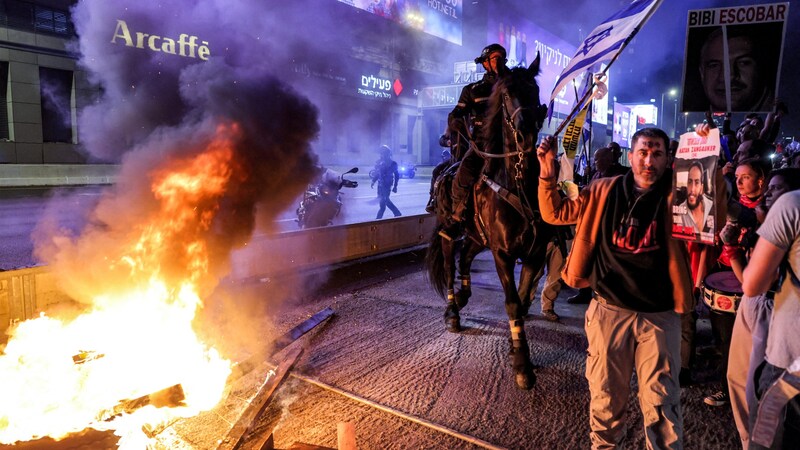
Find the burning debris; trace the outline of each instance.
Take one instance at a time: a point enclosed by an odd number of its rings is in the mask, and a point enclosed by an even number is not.
[[[213,330],[195,330],[197,313],[228,270],[230,252],[248,240],[255,226],[257,212],[275,215],[290,205],[312,177],[315,158],[309,147],[318,132],[316,107],[271,74],[265,63],[272,49],[256,35],[265,32],[252,18],[270,14],[266,3],[247,0],[236,7],[214,0],[164,2],[155,5],[150,2],[82,0],[73,9],[81,61],[92,79],[102,87],[103,96],[80,114],[81,140],[95,159],[122,163],[117,184],[105,192],[81,233],[64,232],[56,223],[44,223],[36,230],[37,255],[59,277],[63,291],[84,306],[78,317],[63,320],[45,315],[16,325],[0,357],[0,443],[11,443],[49,436],[57,439],[86,428],[113,430],[122,437],[120,447],[142,447],[148,439],[141,430],[180,417],[192,416],[217,404],[224,394],[232,363],[198,335],[214,337]],[[158,36],[202,35],[216,51],[206,61],[130,48],[109,42],[119,21]],[[246,28],[220,27],[220,23],[250,23]]]

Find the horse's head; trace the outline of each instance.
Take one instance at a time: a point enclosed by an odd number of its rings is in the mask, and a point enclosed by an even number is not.
[[[516,67],[509,70],[497,80],[489,101],[489,107],[486,121],[484,125],[484,135],[489,137],[489,147],[487,151],[493,153],[523,151],[532,152],[536,143],[538,133],[542,126],[546,109],[539,101],[539,88],[535,78],[539,71],[540,57],[537,52],[537,57],[528,68],[522,67]]]

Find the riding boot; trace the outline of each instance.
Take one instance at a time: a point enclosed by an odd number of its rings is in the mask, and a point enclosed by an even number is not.
[[[425,211],[431,214],[435,213],[436,207],[436,203],[435,199],[432,195],[425,208]]]
[[[469,197],[472,189],[479,176],[484,164],[483,158],[477,153],[470,149],[466,154],[456,172],[452,185],[452,190],[453,210],[452,219],[457,222],[463,222],[465,218]]]
[[[463,222],[465,219],[465,215],[467,207],[469,191],[469,187],[465,187],[458,184],[458,182],[454,182],[452,188],[452,206],[453,210],[451,219],[457,223]]]

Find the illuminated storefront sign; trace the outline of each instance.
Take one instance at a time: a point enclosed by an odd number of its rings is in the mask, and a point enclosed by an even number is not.
[[[399,97],[404,91],[403,83],[397,78],[393,80],[379,76],[365,74],[360,76],[360,83],[357,89],[357,94],[368,97],[379,99],[390,99],[394,97]],[[417,95],[416,88],[412,94]]]
[[[462,84],[471,83],[480,80],[485,72],[482,67],[477,65],[474,61],[460,61],[454,63],[454,73],[453,84]]]
[[[628,148],[630,147],[630,139],[637,129],[638,118],[633,112],[631,108],[619,103],[615,103],[614,106],[612,140],[618,143],[621,147]]]
[[[202,41],[198,44],[198,36],[190,36],[184,33],[179,35],[177,41],[170,38],[148,33],[140,32],[131,33],[127,23],[123,20],[117,20],[117,24],[112,38],[110,42],[116,44],[118,39],[128,47],[133,47],[141,49],[148,49],[154,52],[161,52],[184,57],[193,58],[197,57],[202,60],[207,61],[210,55],[210,50],[208,41]],[[195,57],[195,49],[197,53]]]
[[[419,96],[419,108],[425,108],[448,107],[454,107],[460,95],[463,85],[446,85],[442,86],[431,86],[421,89]]]

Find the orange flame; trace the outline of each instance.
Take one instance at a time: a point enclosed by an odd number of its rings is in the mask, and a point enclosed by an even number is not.
[[[219,203],[237,170],[233,146],[240,132],[237,125],[219,126],[214,136],[199,156],[170,161],[168,165],[153,172],[151,190],[159,208],[135,228],[137,237],[110,267],[129,269],[131,286],[109,286],[106,294],[97,296],[91,309],[68,323],[44,315],[18,324],[0,358],[0,441],[7,444],[49,436],[57,439],[89,427],[101,430],[112,429],[123,437],[119,446],[141,444],[143,425],[153,425],[177,417],[188,417],[213,407],[222,397],[231,363],[199,340],[192,326],[197,309],[202,307],[199,285],[209,277],[208,237],[219,207]],[[144,407],[130,413],[114,414],[121,401],[139,398],[180,383],[185,395],[185,406],[174,408]]]

